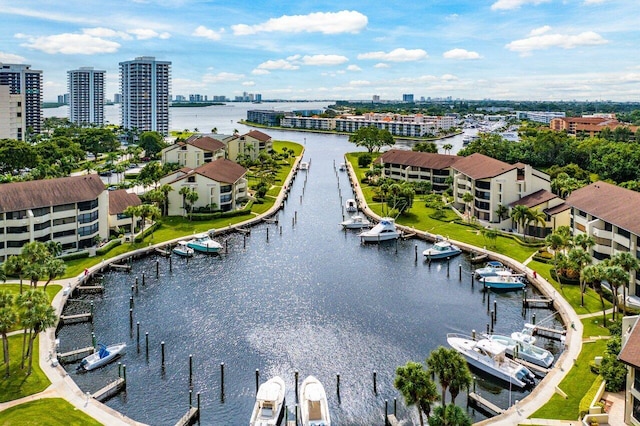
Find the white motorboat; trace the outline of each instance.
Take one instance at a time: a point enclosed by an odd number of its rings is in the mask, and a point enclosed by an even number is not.
[[[347,199],[345,203],[345,210],[348,212],[356,212],[358,209],[357,203],[355,199]]]
[[[533,332],[535,328],[534,324],[526,323],[523,329],[519,332],[515,332],[511,333],[511,338],[517,341],[534,345],[537,339],[533,336]]]
[[[309,169],[310,164],[307,162],[300,162],[300,170],[304,170],[305,171]]]
[[[82,360],[77,368],[80,371],[88,371],[96,369],[109,363],[125,353],[126,343],[113,344],[115,345],[106,346],[102,344],[99,344],[99,349],[92,354],[82,359]]]
[[[207,253],[217,253],[222,248],[221,244],[214,240],[208,235],[208,234],[205,233],[196,235],[193,239],[189,241],[187,245],[194,250],[198,252]]]
[[[507,354],[508,354],[514,358],[518,358],[545,368],[549,368],[552,364],[554,360],[554,356],[550,351],[528,343],[518,341],[510,337],[501,335],[497,335],[488,335],[487,338],[504,346]]]
[[[514,386],[521,388],[527,388],[534,385],[534,375],[525,367],[506,357],[504,346],[498,343],[485,338],[477,341],[468,336],[451,333],[446,335],[448,344],[464,356],[469,365],[486,372]]]
[[[178,241],[175,247],[173,248],[172,252],[180,256],[187,257],[191,257],[194,253],[194,249],[188,246],[188,242],[186,241]]]
[[[370,226],[370,222],[365,216],[358,214],[354,214],[348,219],[342,222],[341,221],[341,226],[346,229],[358,229],[367,228]]]
[[[526,285],[522,278],[523,278],[523,274],[514,274],[506,270],[504,271],[497,271],[496,275],[480,278],[480,280],[486,289],[503,290],[518,290],[523,289]]]
[[[435,243],[434,242],[433,246],[423,251],[423,255],[428,259],[444,259],[456,256],[462,253],[461,249],[448,241],[439,241]]]
[[[376,242],[400,238],[401,232],[396,229],[395,222],[393,218],[386,217],[381,219],[381,221],[369,230],[364,231],[358,234],[362,242]]]
[[[497,275],[499,271],[506,271],[507,269],[501,262],[497,261],[488,261],[484,267],[476,269],[474,272],[474,276],[478,279],[486,277],[493,276]]]
[[[260,386],[256,395],[256,400],[250,422],[250,426],[272,426],[279,425],[283,419],[285,407],[285,382],[281,377],[275,376],[264,383]]]
[[[341,171],[345,171],[347,170],[347,166],[346,163],[341,163],[339,169]]]
[[[300,387],[300,407],[302,426],[330,426],[331,422],[326,395],[324,388],[320,381],[313,376],[308,376],[302,383]]]

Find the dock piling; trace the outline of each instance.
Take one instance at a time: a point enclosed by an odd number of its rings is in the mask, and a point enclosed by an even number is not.
[[[221,362],[220,364],[220,368],[221,386],[221,400],[224,401],[224,362]]]
[[[165,366],[165,342],[163,341],[161,341],[161,366],[163,370]]]
[[[377,394],[377,372],[375,369],[373,372],[373,388],[374,394],[378,395]]]

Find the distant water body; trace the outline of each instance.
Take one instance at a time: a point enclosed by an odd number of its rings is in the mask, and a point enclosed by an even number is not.
[[[260,104],[231,102],[224,105],[215,105],[204,107],[170,107],[170,130],[188,130],[192,131],[196,129],[203,133],[209,133],[215,128],[219,134],[232,134],[236,129],[241,133],[249,132],[252,128],[239,123],[240,120],[246,120],[248,110],[258,109],[284,111],[325,109],[331,103],[327,102],[300,102],[264,103]],[[463,134],[436,141],[441,153],[445,153],[441,146],[445,144],[452,144],[451,154],[457,153],[463,146]],[[106,105],[105,110],[105,122],[110,123],[120,124],[120,105]],[[68,106],[44,109],[44,117],[68,117]],[[398,149],[411,149],[412,141],[398,141],[394,147]],[[464,134],[475,134],[477,129],[467,129]],[[260,129],[265,132],[276,134],[274,129]],[[294,132],[300,136],[304,132]],[[347,136],[338,136],[346,140]]]

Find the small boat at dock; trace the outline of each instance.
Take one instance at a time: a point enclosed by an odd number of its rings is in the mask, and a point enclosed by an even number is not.
[[[474,272],[475,278],[480,279],[486,277],[494,276],[498,275],[498,272],[507,271],[507,269],[501,262],[497,261],[490,261],[485,264],[485,266],[481,268],[477,268]]]
[[[357,212],[358,208],[357,203],[355,199],[347,199],[345,203],[345,210],[348,212]]]
[[[256,395],[256,400],[250,422],[250,426],[273,426],[280,425],[284,415],[285,405],[285,384],[283,379],[279,376],[275,376],[264,383],[260,386]]]
[[[358,214],[354,214],[348,219],[342,222],[341,221],[341,226],[345,229],[361,229],[370,227],[370,222],[365,216]]]
[[[527,284],[522,280],[523,274],[514,274],[508,271],[498,271],[496,275],[492,276],[487,276],[480,279],[486,289],[499,290],[522,290]]]
[[[434,260],[439,259],[444,259],[453,257],[458,255],[462,253],[461,249],[455,245],[452,244],[448,241],[438,241],[431,247],[423,251],[423,255],[428,259]]]
[[[103,366],[113,361],[124,353],[126,348],[126,343],[113,344],[115,345],[106,346],[102,344],[99,344],[99,349],[92,354],[82,359],[77,368],[78,371],[90,371]]]
[[[191,240],[187,243],[188,247],[198,252],[207,253],[213,254],[219,252],[222,247],[220,243],[212,239],[207,233],[197,235]]]
[[[325,390],[320,381],[313,376],[308,376],[302,383],[300,387],[300,401],[301,423],[304,426],[331,426],[331,422]]]
[[[194,252],[194,249],[188,246],[188,242],[186,241],[178,241],[178,242],[174,248],[173,248],[172,252],[180,256],[185,257],[189,257],[193,256]]]
[[[395,239],[397,239],[401,236],[401,232],[397,230],[394,219],[392,218],[386,217],[381,219],[381,221],[372,228],[358,234],[362,242],[377,242]]]
[[[310,164],[307,162],[300,162],[300,163],[299,167],[301,171],[302,170],[307,171],[309,168]]]
[[[548,369],[554,361],[554,357],[552,353],[545,349],[526,342],[521,342],[507,336],[493,334],[486,336],[491,341],[496,342],[504,346],[507,354],[512,357],[517,359],[521,359],[528,362]]]

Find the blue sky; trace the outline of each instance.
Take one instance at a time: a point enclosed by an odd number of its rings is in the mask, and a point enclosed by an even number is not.
[[[118,92],[118,63],[145,55],[172,62],[172,95],[224,95],[231,98],[244,92],[261,93],[264,99],[371,99],[374,94],[388,100],[401,99],[404,93],[413,93],[416,99],[446,97],[470,99],[595,100],[639,101],[640,97],[640,7],[637,0],[478,0],[297,1],[109,0],[100,2],[89,0],[0,0],[0,63],[25,63],[44,72],[44,100],[54,100],[66,91],[66,71],[86,65],[107,71],[107,98]]]

